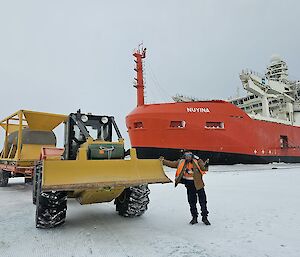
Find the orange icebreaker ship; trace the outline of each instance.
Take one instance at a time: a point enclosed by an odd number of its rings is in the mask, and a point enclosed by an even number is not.
[[[260,75],[250,71],[244,71],[239,75],[244,88],[247,92],[246,96],[233,99],[229,101],[218,100],[204,101],[198,101],[194,99],[181,96],[174,97],[175,102],[156,104],[144,104],[143,60],[146,56],[146,49],[141,48],[135,52],[137,77],[136,81],[137,95],[137,107],[125,118],[132,146],[137,149],[138,158],[156,158],[163,156],[169,159],[178,159],[181,155],[182,148],[191,150],[202,159],[210,158],[210,164],[221,164],[287,162],[300,162],[300,81],[288,81],[287,64],[277,56],[273,57],[265,75]]]

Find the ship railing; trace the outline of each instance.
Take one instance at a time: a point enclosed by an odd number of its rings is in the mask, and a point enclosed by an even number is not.
[[[250,69],[243,69],[242,72],[242,74],[252,75],[252,74],[262,78],[265,78],[266,76],[258,72],[254,71]]]

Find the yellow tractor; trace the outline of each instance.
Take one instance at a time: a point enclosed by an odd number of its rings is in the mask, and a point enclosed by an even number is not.
[[[88,204],[115,201],[116,209],[120,215],[129,217],[140,216],[146,211],[149,201],[149,192],[148,184],[155,183],[169,183],[170,181],[165,174],[160,161],[149,159],[145,160],[137,158],[135,148],[125,152],[123,139],[113,116],[101,116],[89,114],[83,114],[79,111],[65,117],[64,148],[44,147],[41,152],[41,160],[36,163],[33,176],[33,201],[36,205],[36,228],[50,228],[55,227],[65,222],[67,206],[67,197],[74,197],[82,204]],[[46,123],[52,123],[51,118]]]

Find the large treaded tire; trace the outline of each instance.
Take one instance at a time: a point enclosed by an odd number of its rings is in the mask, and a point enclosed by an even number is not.
[[[148,208],[149,200],[150,189],[149,191],[148,185],[141,185],[139,186],[126,188],[119,197],[115,198],[116,210],[119,214],[120,215],[126,217],[133,217],[140,216],[145,213],[145,212]]]
[[[10,173],[6,171],[0,170],[0,187],[6,187],[8,184],[9,176],[10,178]]]
[[[56,191],[44,192],[41,190],[42,174],[42,168],[36,170],[37,181],[36,196],[36,228],[41,228],[46,229],[56,227],[63,224],[65,222],[67,207],[67,192],[60,191]]]

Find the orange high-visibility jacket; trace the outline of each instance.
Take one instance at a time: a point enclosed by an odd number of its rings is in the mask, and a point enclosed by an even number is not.
[[[198,160],[194,159],[192,160],[193,168],[193,178],[196,189],[198,190],[204,187],[204,183],[202,177],[205,173],[205,168],[202,160]],[[183,158],[182,160],[174,161],[174,162],[166,160],[163,160],[163,164],[170,167],[175,168],[177,167],[177,170],[175,176],[175,188],[178,184],[183,182],[181,181],[185,171],[186,167],[186,162]]]

